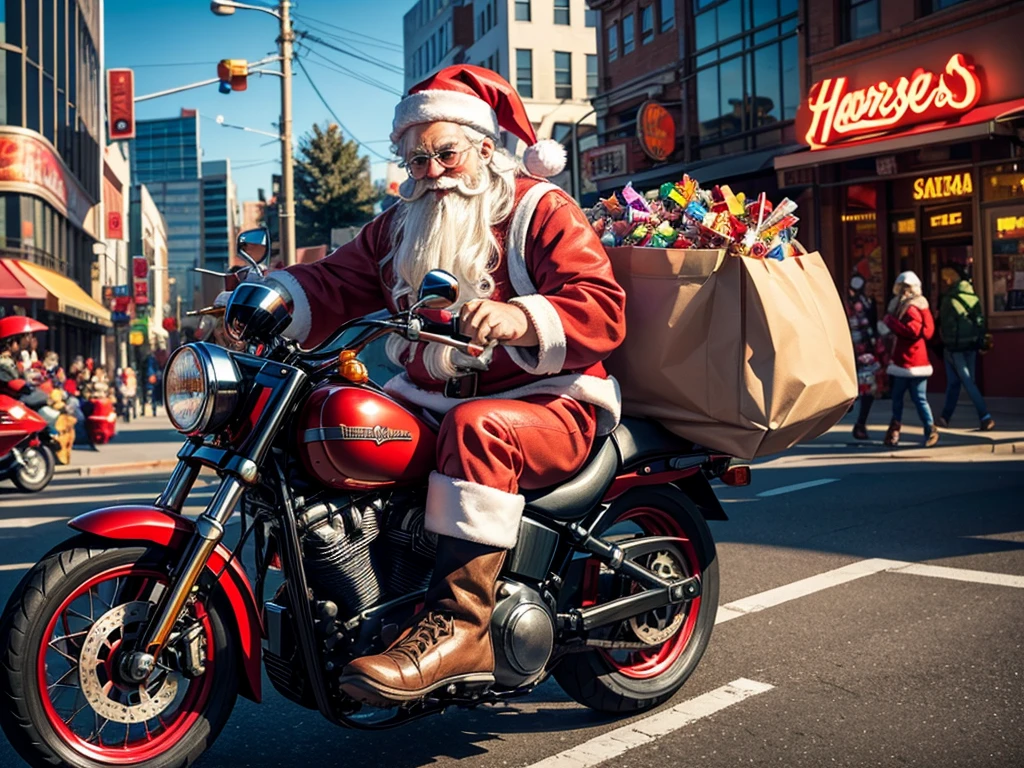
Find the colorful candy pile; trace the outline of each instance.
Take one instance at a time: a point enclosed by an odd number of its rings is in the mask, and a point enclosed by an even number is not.
[[[778,259],[801,254],[804,250],[796,240],[797,204],[785,197],[774,207],[762,192],[756,199],[746,200],[743,193],[734,194],[728,185],[714,186],[709,190],[701,188],[696,180],[685,175],[680,182],[663,184],[658,190],[641,195],[629,184],[620,192],[600,201],[587,211],[588,218],[605,246],[634,246],[659,248],[710,249],[726,248],[730,255]]]

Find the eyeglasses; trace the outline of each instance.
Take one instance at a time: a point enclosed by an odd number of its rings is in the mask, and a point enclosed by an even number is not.
[[[464,156],[473,146],[471,145],[460,150],[447,148],[434,153],[428,153],[418,154],[406,159],[399,163],[399,167],[405,169],[411,177],[418,179],[423,177],[426,173],[432,160],[436,159],[441,166],[446,169],[453,169],[460,165]]]

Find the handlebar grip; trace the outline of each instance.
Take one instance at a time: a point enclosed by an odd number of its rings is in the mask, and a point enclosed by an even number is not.
[[[460,341],[468,341],[469,338],[459,333],[459,321],[458,316],[447,310],[429,309],[416,310],[416,315],[421,319],[423,331],[444,335]]]

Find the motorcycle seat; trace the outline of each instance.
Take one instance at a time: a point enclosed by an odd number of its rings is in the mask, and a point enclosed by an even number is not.
[[[623,417],[611,436],[617,447],[623,469],[629,470],[636,465],[658,458],[680,456],[695,452],[695,447],[693,443],[682,438],[669,431],[657,421],[641,418]]]
[[[556,486],[523,492],[528,509],[541,515],[556,520],[571,521],[579,519],[588,513],[601,499],[616,476],[619,466],[619,455],[613,442],[607,435],[596,439],[590,455],[578,473],[569,480]]]

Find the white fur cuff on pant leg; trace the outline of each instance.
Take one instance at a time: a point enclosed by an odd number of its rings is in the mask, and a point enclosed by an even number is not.
[[[525,506],[523,495],[509,493],[473,482],[450,477],[434,471],[430,476],[425,515],[425,528],[432,533],[470,541],[485,545],[506,549],[512,548],[517,541],[521,517]]]

